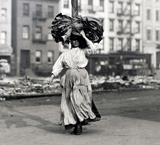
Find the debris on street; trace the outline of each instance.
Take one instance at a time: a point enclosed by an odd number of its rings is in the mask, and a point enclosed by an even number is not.
[[[6,97],[19,96],[23,96],[44,95],[48,95],[56,93],[60,93],[61,92],[61,88],[59,83],[59,79],[55,79],[49,86],[47,83],[48,82],[47,79],[32,79],[28,77],[23,77],[25,78],[14,80],[15,81],[7,80],[8,79],[0,81],[0,100],[4,100],[2,99]]]
[[[23,78],[14,80],[8,79],[7,81],[7,78],[3,80],[0,81],[0,101],[5,100],[10,97],[25,96],[45,96],[54,94],[59,93],[60,95],[61,91],[60,80],[58,79],[54,79],[54,80],[49,86],[47,83],[49,78],[37,79],[32,79],[28,76]],[[130,77],[126,76],[122,77],[119,76],[113,77],[95,76],[90,76],[91,84],[93,91],[118,91],[129,90],[133,90],[140,89],[138,90],[155,89],[159,89],[160,87],[160,80],[154,79],[154,77],[150,76],[138,76]]]

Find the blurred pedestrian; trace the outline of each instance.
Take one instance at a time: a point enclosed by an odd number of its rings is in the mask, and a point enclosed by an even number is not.
[[[77,39],[72,39],[71,42],[71,49],[68,50],[62,53],[54,64],[52,73],[51,78],[49,83],[65,69],[66,69],[65,73],[61,76],[61,80],[60,83],[62,87],[62,93],[60,110],[61,112],[61,118],[62,124],[66,130],[71,128],[74,127],[73,133],[77,135],[81,134],[82,132],[82,125],[86,125],[88,122],[93,121],[99,121],[101,117],[93,101],[92,94],[92,90],[87,70],[84,68],[87,66],[88,62],[87,56],[91,54],[92,54],[96,53],[96,49],[94,45],[86,36],[83,30],[80,33],[83,38],[86,42],[88,46],[88,48],[80,48],[80,41]]]

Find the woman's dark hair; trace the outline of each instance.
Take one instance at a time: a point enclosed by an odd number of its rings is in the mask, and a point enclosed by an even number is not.
[[[79,41],[77,40],[71,40],[71,44],[72,48],[81,47],[79,45]]]
[[[73,35],[71,37],[71,41],[76,41],[75,44],[76,42],[80,45],[78,47],[82,49],[86,48],[87,46],[86,40],[81,36],[77,36]],[[71,43],[72,45],[72,42]],[[73,47],[74,49],[74,46]],[[77,46],[76,45],[76,47],[77,47]]]

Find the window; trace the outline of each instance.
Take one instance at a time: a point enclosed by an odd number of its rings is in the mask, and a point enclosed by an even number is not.
[[[53,6],[48,6],[48,16],[49,18],[53,18],[54,9]]]
[[[123,29],[123,22],[124,21],[120,20],[118,22],[118,31],[122,31]]]
[[[41,17],[42,17],[42,5],[36,5],[36,16]]]
[[[127,4],[126,14],[130,14],[131,9],[131,5],[132,4],[128,3]]]
[[[146,31],[147,35],[146,33],[147,40],[151,40],[151,29],[147,29],[147,33]]]
[[[139,51],[140,49],[140,40],[138,39],[136,39],[136,51]]]
[[[151,20],[151,10],[149,9],[147,9],[147,20]]]
[[[100,9],[101,7],[100,11],[104,11],[104,0],[100,0]]]
[[[159,41],[159,37],[160,33],[159,34],[160,31],[158,30],[157,29],[155,33],[156,35],[156,41]]]
[[[51,32],[51,27],[48,27],[48,40],[53,40],[53,38]]]
[[[114,21],[115,20],[111,19],[109,21],[110,25],[109,23],[109,31],[113,32],[114,30]]]
[[[25,3],[23,3],[23,16],[29,16],[29,4]]]
[[[0,44],[3,44],[1,45],[6,44],[7,39],[6,41],[7,38],[6,35],[7,35],[5,31],[2,31],[0,37]]]
[[[114,3],[115,2],[111,1],[109,3],[109,13],[114,13]]]
[[[120,38],[118,40],[118,50],[123,50],[123,40],[124,39]]]
[[[135,28],[134,33],[140,33],[140,22],[135,22]]]
[[[81,11],[81,0],[78,0],[78,11]]]
[[[53,52],[52,51],[48,51],[47,55],[48,59],[48,61],[47,59],[48,63],[53,63]]]
[[[7,9],[6,8],[2,8],[1,11],[1,20],[2,22],[6,22],[7,18]]]
[[[93,0],[88,0],[88,5],[93,5]]]
[[[134,14],[136,15],[140,15],[140,6],[141,5],[137,4],[135,6]]]
[[[22,34],[22,38],[25,39],[29,39],[29,26],[23,26]]]
[[[37,63],[41,63],[41,60],[42,52],[38,50],[35,52],[35,60]]]
[[[123,12],[123,3],[122,2],[118,2],[118,14],[122,14]]]
[[[159,21],[159,10],[156,10],[156,21]]]
[[[114,38],[109,38],[109,48],[110,50],[114,50]]]
[[[41,39],[42,37],[42,27],[38,26],[37,25],[35,35],[35,39]]]
[[[127,25],[125,29],[125,30],[128,34],[130,31],[131,22],[128,20],[127,23]]]
[[[127,39],[127,50],[131,50],[131,39]]]
[[[69,8],[69,0],[65,0],[63,1],[64,3],[63,7],[65,8]]]
[[[88,0],[88,5],[87,10],[88,8],[89,13],[94,13],[92,12],[96,10],[93,9],[93,0]]]

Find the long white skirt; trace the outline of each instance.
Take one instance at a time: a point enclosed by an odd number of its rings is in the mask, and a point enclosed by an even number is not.
[[[94,104],[92,97],[92,92],[91,85],[89,79],[88,72],[85,70],[87,69],[68,69],[65,74],[64,76],[61,84],[63,88],[62,90],[61,107],[60,109],[61,113],[61,119],[62,123],[65,128],[65,129],[69,129],[79,122],[94,121],[99,121],[100,119],[100,115]]]

